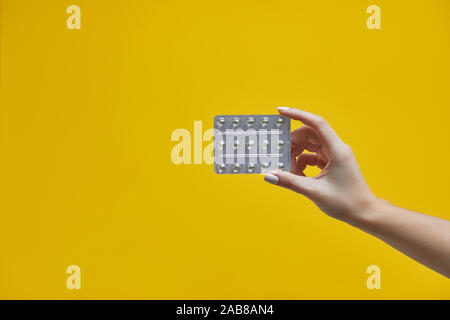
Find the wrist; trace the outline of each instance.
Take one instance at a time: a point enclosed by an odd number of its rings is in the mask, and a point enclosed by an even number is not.
[[[356,206],[352,215],[348,222],[350,224],[364,231],[369,232],[374,228],[377,223],[381,218],[381,214],[386,210],[382,209],[389,203],[372,195],[367,199],[366,199]]]

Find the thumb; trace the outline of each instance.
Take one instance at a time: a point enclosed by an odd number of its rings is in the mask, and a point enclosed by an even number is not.
[[[289,172],[279,171],[272,171],[264,176],[264,180],[272,184],[278,185],[296,192],[304,195],[307,197],[313,196],[317,181],[309,177],[301,176]]]

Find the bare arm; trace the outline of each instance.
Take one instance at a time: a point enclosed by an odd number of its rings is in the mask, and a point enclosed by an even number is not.
[[[327,122],[322,118],[305,111],[290,108],[280,107],[279,112],[284,115],[304,123],[304,125],[291,133],[292,148],[291,173],[279,171],[271,172],[265,176],[265,181],[287,188],[304,195],[314,202],[323,212],[332,217],[348,223],[366,232],[375,236],[413,259],[449,278],[450,274],[450,221],[414,212],[392,205],[386,201],[376,198],[370,190],[363,177],[350,147],[341,140]],[[322,171],[317,177],[306,177],[303,172],[307,165],[318,166]],[[305,149],[313,153],[304,153]]]
[[[431,216],[410,211],[393,205],[382,200],[378,200],[377,204],[374,208],[372,213],[355,219],[354,225],[359,228],[377,237],[406,255],[424,265],[450,278],[450,221]]]

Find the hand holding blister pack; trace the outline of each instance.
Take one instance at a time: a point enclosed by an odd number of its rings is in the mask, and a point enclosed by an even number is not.
[[[291,149],[290,142],[290,118],[280,115],[219,115],[214,118],[214,169],[217,174],[247,174],[266,173],[272,170],[281,170],[290,171],[290,153]]]

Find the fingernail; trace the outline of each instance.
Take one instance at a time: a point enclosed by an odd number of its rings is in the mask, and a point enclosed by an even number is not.
[[[276,185],[279,183],[279,178],[276,176],[272,174],[266,174],[264,178],[265,181],[270,183]]]
[[[277,108],[279,111],[291,109],[290,107],[281,106]]]

